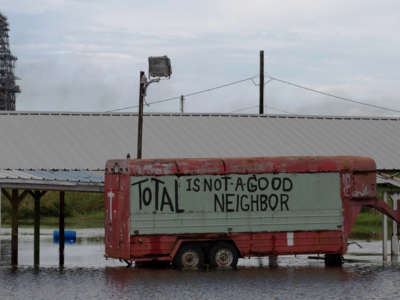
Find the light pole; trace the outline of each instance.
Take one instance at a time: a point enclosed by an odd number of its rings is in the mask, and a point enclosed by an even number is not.
[[[264,52],[262,49],[260,52],[260,64],[259,83],[259,113],[260,115],[264,114]]]
[[[170,59],[166,56],[160,56],[156,57],[148,57],[149,69],[149,79],[148,81],[144,71],[140,71],[139,97],[138,127],[137,136],[137,159],[142,159],[142,147],[143,125],[143,105],[146,94],[147,87],[152,83],[159,82],[161,77],[170,78],[172,72],[171,67]],[[153,79],[150,78],[153,77]]]

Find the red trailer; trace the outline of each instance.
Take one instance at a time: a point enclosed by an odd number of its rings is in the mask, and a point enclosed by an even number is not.
[[[400,218],[399,211],[394,211],[376,196],[376,164],[371,158],[346,156],[342,157],[282,157],[240,158],[178,159],[107,160],[105,175],[105,257],[123,259],[128,263],[148,261],[168,261],[179,267],[198,268],[205,264],[221,267],[234,267],[242,257],[296,254],[325,254],[325,262],[329,265],[342,264],[342,256],[347,250],[348,237],[362,206],[373,207],[399,222]]]

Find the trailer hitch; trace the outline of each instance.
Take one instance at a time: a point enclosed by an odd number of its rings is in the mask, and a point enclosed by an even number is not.
[[[392,208],[380,198],[374,198],[374,199],[363,201],[361,205],[374,208],[383,214],[387,215],[388,216],[393,220],[400,224],[400,211],[399,209],[395,210]]]
[[[348,246],[354,244],[358,246],[359,248],[363,248],[362,245],[361,246],[358,242],[354,241],[349,242],[347,244]]]

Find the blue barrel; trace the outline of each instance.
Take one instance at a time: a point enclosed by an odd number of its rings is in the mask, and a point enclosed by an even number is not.
[[[76,242],[76,231],[70,230],[65,230],[64,233],[64,242],[67,243],[72,244]],[[53,233],[53,241],[54,243],[58,243],[59,241],[59,230],[54,230]]]

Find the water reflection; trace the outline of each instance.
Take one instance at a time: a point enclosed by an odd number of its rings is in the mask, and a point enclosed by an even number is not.
[[[10,264],[11,258],[11,242],[8,240],[1,240],[0,238],[0,266],[5,266]]]
[[[52,236],[41,236],[41,267],[38,272],[33,269],[33,236],[20,236],[19,247],[19,259],[21,266],[13,271],[10,266],[10,236],[0,236],[0,299],[24,299],[28,298],[49,299],[59,298],[66,299],[209,299],[339,299],[372,299],[377,298],[400,299],[398,284],[400,280],[400,267],[393,265],[383,265],[378,254],[380,250],[380,243],[364,243],[362,251],[366,256],[355,256],[351,249],[348,257],[354,260],[345,264],[343,268],[326,268],[321,260],[310,260],[305,256],[279,256],[279,268],[268,268],[268,258],[245,259],[239,260],[239,268],[235,270],[178,271],[171,268],[127,268],[117,260],[105,260],[103,240],[101,236],[79,237],[76,244],[66,245],[65,252],[66,269],[58,270],[58,245],[52,243]],[[359,261],[365,257],[367,260]]]

